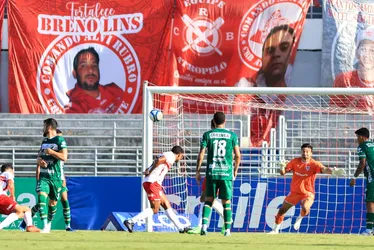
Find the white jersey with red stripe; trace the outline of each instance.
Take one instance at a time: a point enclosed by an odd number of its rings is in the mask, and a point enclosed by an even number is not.
[[[0,195],[7,195],[8,193],[8,180],[13,180],[14,178],[13,174],[9,172],[4,172],[0,174]]]
[[[149,182],[153,183],[156,182],[160,184],[161,186],[165,176],[172,166],[176,160],[176,156],[173,152],[169,151],[170,152],[165,152],[161,155],[159,157],[165,156],[164,157],[166,158],[166,162],[163,164],[161,164],[154,169],[149,175],[143,178],[143,183],[145,182]],[[153,166],[151,166],[147,169],[149,169]]]

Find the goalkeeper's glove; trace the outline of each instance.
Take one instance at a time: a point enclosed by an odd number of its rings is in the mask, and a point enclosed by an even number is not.
[[[332,175],[335,176],[344,176],[346,175],[346,171],[342,168],[338,168],[334,167],[332,170]]]
[[[290,161],[284,160],[279,163],[280,165],[280,169],[281,171],[285,171],[285,169],[287,165],[289,162]]]

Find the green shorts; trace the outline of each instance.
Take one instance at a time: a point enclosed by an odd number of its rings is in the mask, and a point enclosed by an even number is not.
[[[232,180],[213,180],[207,179],[206,182],[206,197],[212,197],[216,198],[217,194],[219,199],[223,199],[230,200],[232,197],[232,184],[233,184]]]
[[[368,202],[374,202],[374,182],[370,183],[368,183],[366,187],[366,197],[365,201]]]
[[[37,187],[36,189],[37,193],[42,192],[46,193],[51,200],[57,201],[60,199],[60,195],[62,188],[62,181],[60,180],[56,180],[40,179],[38,183],[37,182]]]

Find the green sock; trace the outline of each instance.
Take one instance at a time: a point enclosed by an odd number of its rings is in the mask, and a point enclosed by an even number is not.
[[[43,195],[38,195],[38,199],[39,201],[38,205],[39,209],[40,218],[46,225],[47,219],[47,197]]]
[[[57,208],[58,207],[54,206],[49,205],[48,208],[48,223],[51,223],[56,213],[57,209]]]
[[[366,228],[369,229],[373,229],[374,227],[374,213],[366,213]]]
[[[212,202],[206,201],[203,208],[203,216],[202,223],[203,225],[207,225],[208,224],[211,212]]]
[[[223,204],[224,211],[223,213],[224,217],[225,229],[230,229],[231,227],[232,217],[231,204],[229,203],[227,204]]]
[[[36,205],[32,207],[31,211],[32,213],[32,217],[36,216],[35,215],[39,210],[39,204],[36,204]]]
[[[66,201],[62,200],[63,212],[65,223],[66,228],[70,228],[70,224],[71,218],[69,202],[67,199]]]

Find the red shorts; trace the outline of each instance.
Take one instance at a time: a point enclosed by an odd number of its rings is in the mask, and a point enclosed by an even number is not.
[[[310,199],[314,200],[314,194],[312,193],[289,193],[285,199],[285,203],[286,202],[290,204],[295,206],[296,205],[300,202],[306,200],[306,199]]]
[[[149,202],[150,201],[160,200],[162,195],[164,195],[164,192],[161,185],[156,182],[153,183],[149,182],[144,182],[143,185],[143,187],[147,194]]]
[[[0,214],[7,215],[11,214],[14,210],[14,209],[17,204],[14,200],[6,195],[0,195]]]
[[[206,178],[204,178],[202,185],[202,191],[203,193],[206,189]]]

